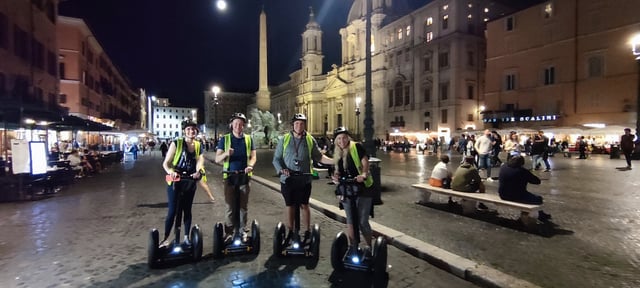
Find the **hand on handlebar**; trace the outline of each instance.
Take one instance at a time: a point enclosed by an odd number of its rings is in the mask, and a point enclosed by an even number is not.
[[[245,173],[247,174],[253,171],[253,167],[251,166],[247,166],[244,170]]]

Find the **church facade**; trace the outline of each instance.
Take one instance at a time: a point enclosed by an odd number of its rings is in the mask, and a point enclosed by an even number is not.
[[[366,0],[355,0],[350,10],[346,27],[340,29],[342,47],[341,65],[332,65],[331,71],[323,73],[322,31],[312,12],[302,37],[301,69],[290,74],[290,80],[279,85],[270,87],[271,110],[273,114],[280,113],[288,120],[294,113],[303,113],[309,118],[307,130],[315,136],[330,135],[337,126],[345,126],[357,135],[361,135],[364,128],[365,68],[365,56],[369,50],[372,58],[372,100],[374,138],[392,140],[402,137],[420,141],[428,137],[448,138],[468,130],[477,130],[483,127],[480,113],[483,99],[486,45],[484,35],[485,22],[493,15],[504,14],[507,8],[497,7],[493,2],[490,11],[487,5],[492,1],[437,0],[413,11],[408,11],[406,3],[402,1],[383,1],[373,0],[372,13],[371,47],[367,49],[365,42]],[[363,115],[355,115],[358,107]]]

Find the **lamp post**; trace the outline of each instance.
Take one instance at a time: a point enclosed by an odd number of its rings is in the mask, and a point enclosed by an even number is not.
[[[148,132],[153,133],[154,133],[153,120],[153,109],[156,99],[156,97],[154,96],[149,96],[147,97],[148,111],[148,124],[147,122],[148,127],[147,128]]]
[[[212,91],[214,94],[213,104],[214,106],[214,138],[216,142],[218,139],[218,129],[217,112],[218,100],[218,96],[217,96],[220,91],[220,87],[216,85],[212,87]]]
[[[640,139],[640,34],[636,34],[631,41],[632,48],[632,52],[635,58],[638,68],[638,81],[636,107],[636,140]]]
[[[364,132],[365,148],[368,155],[375,157],[376,155],[376,151],[375,144],[373,140],[374,131],[373,124],[374,124],[372,106],[372,76],[371,41],[371,24],[372,4],[372,0],[366,0],[366,11],[365,42],[365,50],[366,54],[365,61],[365,107]]]
[[[355,105],[356,124],[356,136],[359,141],[360,139],[360,130],[359,126],[360,120],[359,121],[360,113],[361,113],[360,110],[361,97],[359,96],[357,96],[355,100],[356,106]]]

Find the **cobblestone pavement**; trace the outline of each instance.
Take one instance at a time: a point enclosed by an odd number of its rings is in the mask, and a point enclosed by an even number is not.
[[[315,267],[300,259],[276,259],[271,257],[273,233],[276,223],[282,219],[283,202],[280,195],[256,183],[251,194],[249,217],[260,221],[262,251],[256,256],[238,256],[217,260],[211,259],[213,224],[223,219],[224,208],[219,178],[214,175],[219,167],[207,166],[211,173],[210,184],[218,201],[213,204],[206,201],[206,193],[197,190],[193,223],[201,226],[204,238],[204,259],[194,264],[190,263],[157,270],[149,270],[146,263],[149,228],[158,227],[161,231],[166,210],[166,196],[159,154],[141,156],[138,161],[113,165],[103,174],[81,180],[50,198],[32,202],[0,203],[0,283],[0,287],[361,287],[368,279],[359,274],[336,275],[331,268],[329,253],[332,239],[344,225],[316,212],[312,212],[312,222],[321,226],[321,257]],[[471,284],[390,246],[388,262],[389,280],[376,283],[383,287],[474,287]]]
[[[542,236],[534,231],[523,231],[515,220],[519,213],[500,209],[465,217],[446,207],[447,197],[432,199],[438,203],[427,206],[413,204],[417,200],[416,191],[409,186],[414,183],[426,182],[438,157],[412,153],[378,152],[377,157],[382,160],[382,198],[384,204],[375,208],[375,216],[372,220],[463,257],[543,287],[640,287],[640,166],[630,172],[615,168],[627,166],[622,159],[609,159],[608,155],[594,155],[586,161],[559,156],[551,157],[552,172],[537,172],[543,180],[541,185],[530,185],[529,190],[542,195],[545,199],[544,210],[553,215],[553,226],[549,234]],[[333,192],[334,186],[328,185],[322,174],[321,179],[314,181],[312,198],[327,203],[336,203]],[[275,172],[270,163],[272,151],[261,150],[256,174],[276,182]],[[498,182],[486,182],[489,193],[497,193]],[[461,157],[454,154],[451,161],[453,168],[457,167]],[[498,176],[498,168],[493,168],[492,176]]]

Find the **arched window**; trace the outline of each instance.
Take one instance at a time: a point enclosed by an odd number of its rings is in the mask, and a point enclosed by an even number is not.
[[[394,87],[394,106],[402,106],[403,104],[403,86],[401,81],[397,81]]]

